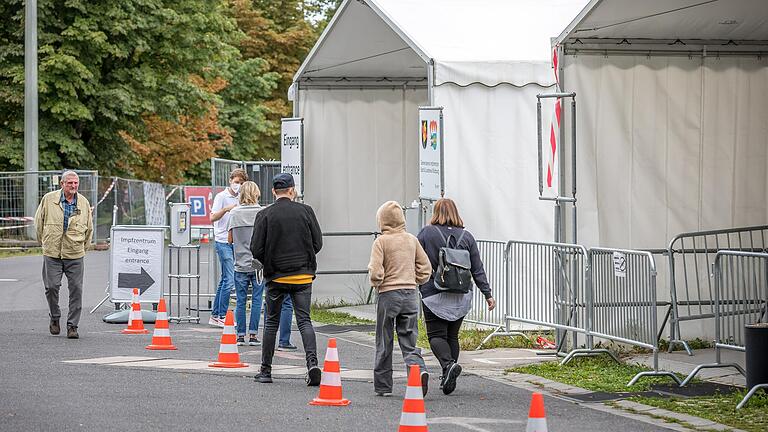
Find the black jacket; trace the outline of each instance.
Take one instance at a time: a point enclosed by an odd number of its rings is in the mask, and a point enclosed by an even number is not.
[[[468,250],[470,252],[471,272],[475,283],[486,299],[492,297],[491,289],[488,281],[475,239],[469,231],[466,231],[462,228],[439,225],[428,225],[421,230],[417,237],[425,251],[433,268],[433,272],[429,280],[424,284],[420,286],[422,297],[428,297],[440,292],[434,287],[434,272],[438,267],[439,248],[447,246],[440,235],[436,230],[440,230],[446,238],[453,236],[453,240],[450,240],[452,248]],[[460,244],[456,247],[455,242],[462,234],[462,232],[465,232]]]
[[[322,233],[314,212],[310,206],[295,202],[285,198],[281,198],[257,214],[251,241],[251,250],[253,257],[262,263],[264,278],[268,281],[287,276],[302,274],[315,274],[317,268],[316,255],[322,248]]]

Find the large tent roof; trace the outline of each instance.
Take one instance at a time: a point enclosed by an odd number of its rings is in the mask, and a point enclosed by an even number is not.
[[[763,0],[592,0],[559,36],[556,43],[564,46],[567,53],[593,49],[608,51],[669,51],[683,53],[687,51],[706,49],[708,53],[766,51],[768,46],[768,3]]]
[[[549,64],[551,41],[584,6],[588,0],[345,0],[329,25],[295,76],[295,81],[342,81],[413,79],[426,79],[428,62],[433,61],[436,67],[436,83],[453,82],[463,86],[476,81],[491,86],[504,82],[522,85],[533,82],[551,86],[553,79]]]

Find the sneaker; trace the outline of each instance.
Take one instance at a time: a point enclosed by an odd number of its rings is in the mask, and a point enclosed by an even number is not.
[[[375,391],[375,395],[379,397],[390,397],[394,394],[390,391]]]
[[[216,327],[224,328],[225,326],[225,318],[223,317],[221,317],[217,319]]]
[[[72,339],[79,339],[79,335],[77,331],[77,327],[75,327],[70,326],[67,330],[67,338]]]
[[[462,368],[459,364],[454,362],[447,368],[447,372],[444,374],[443,383],[441,387],[444,394],[449,395],[455,390],[456,386],[456,380],[459,376],[461,374]]]
[[[278,346],[277,350],[280,351],[296,351],[297,349],[297,347],[289,343],[290,344],[284,345],[282,345]]]
[[[208,322],[208,325],[215,327],[218,327],[219,325],[219,321],[218,317],[211,315]]]
[[[428,392],[429,377],[429,373],[426,371],[422,371],[420,375],[421,383],[422,390],[423,396],[426,396]]]
[[[236,340],[237,345],[240,346],[244,346],[245,344],[245,340],[244,336],[238,336]]]
[[[319,386],[321,381],[321,376],[322,374],[320,368],[317,366],[312,366],[308,371],[305,379],[308,386]]]
[[[264,383],[273,383],[271,372],[267,372],[263,370],[258,373],[260,374],[255,375],[254,380],[255,382]]]
[[[54,320],[52,319],[49,326],[49,330],[52,335],[56,335],[60,334],[60,326],[59,321],[58,319]]]
[[[249,346],[260,346],[261,344],[256,335],[250,335],[248,343]]]

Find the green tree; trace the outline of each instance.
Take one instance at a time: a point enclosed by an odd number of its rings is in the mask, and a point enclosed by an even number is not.
[[[241,61],[236,47],[242,35],[229,15],[226,0],[116,0],[105,2],[93,2],[82,0],[39,0],[38,10],[40,118],[40,165],[43,170],[63,167],[98,168],[101,172],[131,174],[131,166],[138,156],[120,132],[127,133],[139,141],[149,136],[144,119],[149,115],[170,122],[208,115],[211,105],[221,106],[227,99],[233,105],[219,110],[232,127],[244,125],[258,129],[259,115],[237,117],[232,112],[239,97],[234,90],[224,90],[218,95],[195,83],[191,78],[239,80],[247,73],[257,74],[247,82],[260,82],[259,90],[264,93],[273,87],[274,78],[264,77],[258,60]],[[7,0],[0,4],[0,20],[5,23],[0,29],[0,169],[18,169],[23,166],[23,34],[24,4],[22,0]],[[246,104],[250,109],[257,99]],[[250,91],[244,94],[252,96],[258,92]]]

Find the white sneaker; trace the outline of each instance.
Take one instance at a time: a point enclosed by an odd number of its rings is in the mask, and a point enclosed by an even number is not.
[[[217,322],[216,326],[221,327],[219,328],[224,328],[225,326],[225,320],[220,318],[216,320],[218,321]]]
[[[219,325],[219,320],[217,317],[211,316],[210,317],[208,323],[208,325],[216,327],[220,326]]]

